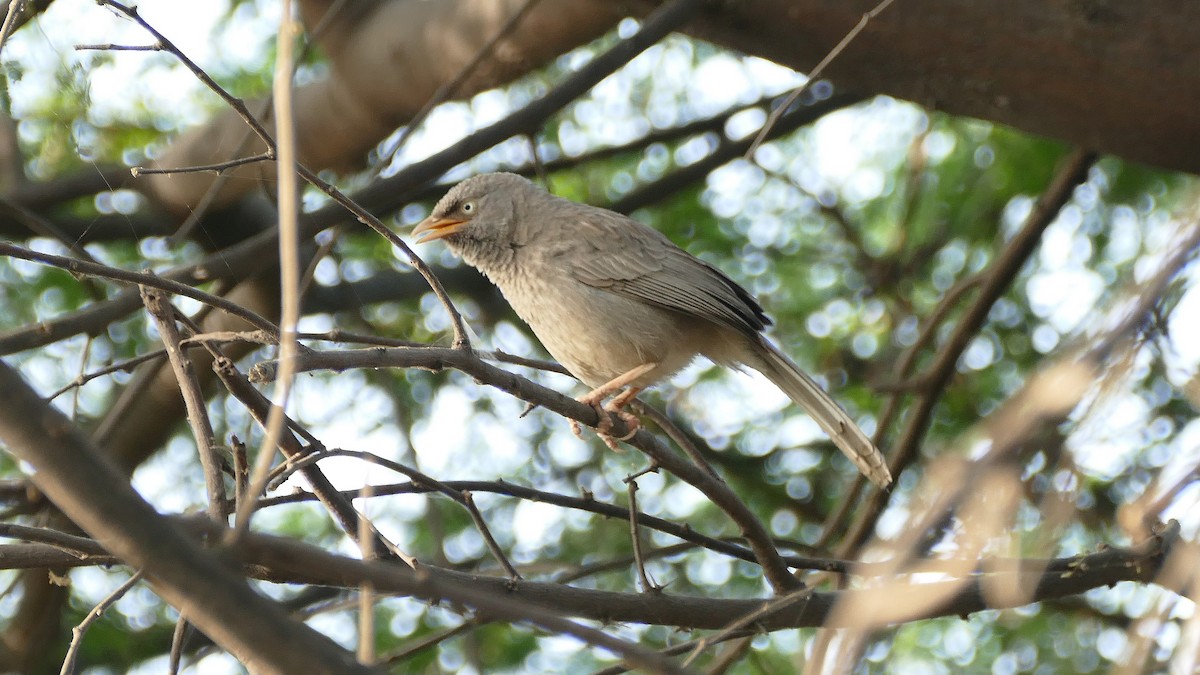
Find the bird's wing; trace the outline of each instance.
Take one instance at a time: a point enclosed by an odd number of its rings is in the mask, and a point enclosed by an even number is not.
[[[601,209],[589,209],[585,218],[563,226],[577,228],[582,236],[571,240],[585,242],[571,257],[571,274],[582,283],[665,308],[725,325],[742,332],[756,333],[769,323],[759,304],[747,291],[716,268],[684,251],[659,232],[625,216]]]

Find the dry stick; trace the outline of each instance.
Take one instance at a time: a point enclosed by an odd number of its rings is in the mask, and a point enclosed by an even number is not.
[[[72,638],[60,670],[60,675],[70,675],[76,672],[76,662],[85,634],[92,624],[100,618],[106,610],[114,604],[144,578],[142,571],[137,571],[127,580],[115,589],[92,608],[76,627],[72,628]]]
[[[682,665],[686,667],[693,663],[711,643],[725,640],[751,626],[760,620],[783,609],[797,605],[804,606],[813,596],[812,589],[802,588],[763,603],[761,607],[751,612],[744,614],[728,624],[714,634],[706,636],[700,639]]]
[[[630,622],[694,628],[726,628],[730,616],[748,616],[780,598],[736,599],[712,599],[667,594],[621,593],[572,587],[552,583],[525,581],[512,585],[509,580],[424,566],[415,571],[398,566],[354,560],[293,539],[254,533],[232,550],[259,578],[352,588],[369,578],[380,592],[409,594],[426,600],[449,599],[480,610],[486,618],[499,618],[470,598],[496,595],[508,599],[515,607],[531,601],[573,616],[610,622]],[[1073,595],[1122,580],[1152,583],[1167,556],[1181,544],[1178,522],[1172,522],[1135,546],[1106,548],[1091,554],[1059,559],[1049,572],[1040,566],[1028,575],[1023,569],[999,574],[1014,580],[1036,584],[1034,601]],[[810,599],[756,618],[756,627],[763,631],[819,626],[831,618],[830,609],[838,603],[879,603],[878,591],[872,588],[811,593]],[[937,594],[950,586],[958,590],[937,606],[928,608],[914,619],[970,614],[988,608],[1013,607],[1010,603],[990,601],[983,586],[994,582],[972,574],[965,585],[962,579],[928,582],[915,588]],[[212,521],[191,519],[188,526],[207,532],[213,531]],[[456,598],[440,592],[453,587]]]
[[[254,592],[244,579],[166,520],[132,489],[127,479],[73,423],[46,402],[10,367],[0,362],[0,391],[4,392],[4,405],[0,405],[0,440],[14,456],[32,465],[35,484],[64,514],[113,553],[154,579],[156,591],[170,605],[187,608],[190,620],[252,670],[274,670],[292,672],[370,672],[356,664],[343,649],[313,629],[286,616],[275,603]]]
[[[128,16],[153,35],[162,49],[179,59],[202,83],[219,96],[240,116],[267,147],[267,152],[258,157],[199,168],[199,170],[218,170],[253,161],[274,159],[280,150],[274,140],[241,99],[234,97],[221,87],[168,39],[140,17],[135,8],[130,8],[112,0],[97,0],[100,4],[110,6]],[[425,278],[450,315],[455,332],[455,347],[469,349],[469,341],[460,316],[439,282],[425,263],[404,243],[397,238],[389,237],[393,244],[397,243],[408,258],[408,262]],[[284,186],[282,177],[296,170],[307,181],[325,192],[344,207],[350,200],[311,171],[294,161],[282,162],[290,171],[281,169],[281,190]],[[392,234],[380,222],[355,203],[352,212],[362,221],[386,236]],[[134,176],[144,173],[172,173],[177,169],[146,169],[134,167],[131,171]],[[280,72],[288,61],[278,60],[276,82],[281,82]],[[278,128],[284,129],[284,113],[277,110]],[[290,94],[290,64],[286,76]],[[281,39],[279,49],[290,49],[290,45],[284,46]],[[300,236],[297,225],[292,236]],[[284,204],[282,192],[279,203]],[[287,287],[285,283],[284,292],[286,299]],[[281,251],[285,245],[280,241]],[[239,514],[239,523],[243,516]]]
[[[322,459],[333,457],[351,457],[386,468],[406,476],[415,482],[448,497],[466,509],[488,548],[511,580],[516,581],[522,578],[503,552],[476,506],[468,490],[457,490],[418,470],[368,452],[343,449],[325,449],[298,457],[284,465],[271,478],[271,483],[276,486],[287,479],[292,472],[313,466]]]
[[[11,0],[9,4],[7,12],[2,25],[0,25],[0,51],[1,53],[8,39],[16,27],[17,20],[24,12],[28,0]]]
[[[282,537],[251,534],[232,553],[238,556],[253,577],[277,583],[306,584],[352,589],[369,579],[379,592],[404,594],[430,601],[447,600],[437,589],[448,584],[466,592],[509,598],[515,607],[530,603],[555,608],[572,616],[611,623],[623,622],[718,630],[727,627],[730,616],[744,616],[757,611],[773,598],[727,600],[666,594],[623,593],[577,588],[557,583],[523,581],[514,585],[509,579],[453,571],[426,565],[413,572],[401,566],[350,559],[332,554],[317,546]],[[1010,599],[992,597],[984,588],[997,582],[1029,584],[1037,588],[1029,600],[1020,600],[1021,604],[1065,597],[1122,581],[1154,583],[1167,560],[1181,544],[1179,523],[1171,521],[1131,547],[1101,547],[1096,553],[1046,560],[995,573],[963,575],[918,586],[917,591],[940,595],[948,588],[956,589],[954,595],[908,620],[971,614],[986,609],[1011,608]],[[809,601],[763,617],[756,624],[757,632],[826,625],[830,621],[830,609],[840,603],[877,604],[880,598],[877,588],[820,592],[814,591]],[[112,563],[111,558],[90,555],[89,560],[39,544],[0,547],[0,560],[5,568],[38,567],[76,567]],[[213,539],[224,532],[208,518],[172,518],[172,532],[188,532],[190,537]],[[461,604],[475,607],[469,599]]]
[[[322,504],[328,508],[343,531],[356,541],[360,530],[359,521],[362,517],[354,507],[351,499],[337,490],[317,466],[305,466],[301,471]],[[217,350],[210,347],[214,354],[213,369],[228,391],[243,404],[260,425],[264,425],[271,407],[270,401],[250,383],[231,361]],[[279,447],[288,458],[303,456],[306,452],[294,436],[285,429],[279,436]],[[377,555],[383,557],[388,555],[388,551],[395,552],[394,546],[376,531],[373,540]],[[244,488],[247,494],[239,503],[239,509],[244,504],[256,505],[259,492],[254,493],[248,485]],[[410,565],[415,563],[412,559],[396,552],[399,557]],[[274,454],[273,449],[265,449],[261,451]]]
[[[0,356],[37,348],[81,334],[97,334],[111,324],[124,318],[141,308],[142,304],[136,287],[119,292],[107,301],[94,303],[56,318],[0,334]],[[164,272],[161,276],[137,281],[152,286],[162,280],[202,283],[243,277],[259,267],[261,256],[257,250],[264,240],[255,238],[253,246],[240,248],[232,259],[223,251],[206,257],[196,264]],[[272,234],[266,243],[274,243]],[[225,265],[226,261],[237,265]],[[8,249],[0,255],[9,254]],[[238,307],[243,313],[245,308]]]
[[[629,521],[629,512],[625,507],[598,501],[593,496],[577,497],[539,490],[502,481],[451,480],[442,483],[454,491],[486,492],[593,513],[616,520]],[[741,545],[699,533],[690,527],[639,512],[636,516],[641,526],[665,533],[708,550],[752,563],[756,562],[753,552]],[[868,574],[870,567],[857,567],[846,561],[817,558],[781,553],[782,559],[791,567],[842,574],[856,572]],[[437,490],[418,481],[410,483],[373,486],[376,496],[429,493]],[[260,500],[259,508],[313,500],[314,496],[304,491]],[[358,496],[357,490],[349,490],[342,493],[346,497]]]
[[[218,173],[195,207],[190,209],[186,217],[168,240],[172,243],[178,243],[188,236],[217,199],[230,176],[225,170],[238,165],[272,160],[273,156],[266,153],[211,167]],[[241,155],[254,135],[252,129],[246,129],[233,153],[234,158]],[[257,118],[265,118],[270,114],[273,103],[269,96],[262,104]],[[340,9],[346,0],[337,0],[326,15],[324,19],[329,20]],[[308,53],[312,44],[306,41],[300,57],[294,60],[297,68]],[[312,32],[313,39],[325,28],[326,24],[323,20]],[[169,173],[170,171],[157,171],[150,169],[141,173]]]
[[[0,546],[0,553],[4,554],[0,562],[0,568],[10,570],[45,569],[63,570],[71,568],[96,565],[107,566],[124,564],[121,559],[110,554],[82,555],[44,544],[9,544]],[[21,580],[20,575],[14,575],[12,582],[2,592],[7,597]],[[39,576],[44,579],[47,575],[43,571]]]
[[[623,557],[608,559],[602,562],[580,565],[569,570],[555,574],[552,578],[557,583],[565,584],[612,571],[625,570],[638,562],[637,556],[631,555]],[[700,545],[688,542],[684,542],[654,549],[642,555],[642,560],[659,559],[703,548]]]
[[[354,367],[413,367],[433,370],[456,369],[498,389],[594,428],[600,420],[595,409],[527,379],[484,362],[472,353],[447,348],[405,349],[377,348],[339,352],[310,352],[298,356],[297,372],[319,369],[343,370]],[[628,442],[644,452],[656,463],[698,489],[737,524],[772,586],[781,593],[802,585],[791,574],[775,546],[766,527],[741,499],[725,484],[672,452],[652,434],[643,429],[638,431]],[[251,369],[251,381],[269,381],[274,375],[274,363],[264,361]],[[613,435],[622,435],[629,432],[622,420],[614,420]]]
[[[974,301],[961,318],[951,336],[941,348],[934,363],[930,366],[924,379],[926,388],[908,417],[906,426],[890,453],[890,466],[896,477],[914,460],[922,438],[927,430],[934,410],[955,370],[960,355],[984,323],[991,308],[1009,287],[1024,264],[1035,251],[1043,232],[1070,198],[1075,187],[1084,181],[1097,156],[1088,150],[1076,149],[1068,155],[1018,232],[992,266]],[[848,529],[842,528],[847,533],[839,550],[842,556],[858,548],[870,533],[872,526],[886,502],[887,494],[876,491],[856,513],[856,520]]]
[[[629,504],[629,526],[635,565],[638,572],[643,593],[656,593],[661,592],[661,588],[650,579],[645,569],[645,562],[643,558],[641,537],[637,519],[638,513],[636,495],[638,488],[635,474],[623,479],[628,486]],[[656,469],[652,464],[652,468],[641,471],[637,476]]]
[[[235,434],[230,441],[233,458],[233,480],[235,492],[235,505],[251,498],[249,494],[249,466],[246,445]],[[314,499],[320,498],[313,494]]]
[[[1200,598],[1200,580],[1196,571],[1200,565],[1200,549],[1194,541],[1173,550],[1165,563],[1156,584],[1177,594],[1170,602],[1160,601],[1155,609],[1131,622],[1126,631],[1126,644],[1121,659],[1110,672],[1114,675],[1137,675],[1151,670],[1147,668],[1147,661],[1152,657],[1158,642],[1154,636],[1162,634],[1161,627],[1188,600],[1193,606]],[[1183,622],[1182,634],[1170,662],[1170,673],[1195,673],[1199,671],[1195,662],[1200,652],[1200,621],[1194,611],[1191,616]]]
[[[495,34],[479,49],[468,63],[449,81],[440,86],[417,113],[409,121],[391,148],[381,152],[379,166],[384,167],[391,163],[396,154],[402,149],[414,131],[418,129],[433,109],[457,93],[462,84],[474,73],[482,62],[491,56],[499,42],[511,34],[541,0],[526,0],[525,4],[510,16]]]
[[[86,370],[95,338],[89,335],[86,339],[80,355],[80,374],[76,376],[78,380]],[[73,394],[71,409],[73,418],[77,418],[79,414],[79,393],[78,390]]]
[[[43,543],[69,553],[81,560],[85,560],[94,557],[108,557],[107,551],[93,539],[48,528],[26,526],[9,523],[0,523],[0,537],[13,538],[25,541]]]
[[[374,610],[375,594],[373,586],[369,581],[365,581],[359,586],[358,607],[358,642],[357,657],[359,662],[365,664],[373,664],[377,661],[375,650],[375,629]],[[368,543],[371,533],[368,519],[366,515],[366,507],[372,494],[370,484],[363,487],[364,504],[362,516],[359,520],[359,555],[364,560],[371,560],[375,558],[371,547]]]
[[[671,440],[675,442],[698,467],[707,473],[715,480],[724,482],[723,478],[716,471],[690,437],[685,433],[662,411],[639,400],[635,400],[642,414],[650,418]]]
[[[828,65],[845,50],[845,49],[869,23],[873,19],[891,4],[893,0],[882,0],[875,8],[863,15],[858,23],[847,34],[807,75],[805,83],[793,91],[770,115],[744,155],[744,159],[750,160],[779,118],[797,99],[815,83]]]
[[[131,174],[135,177],[156,174],[173,174],[204,173],[209,172],[221,174],[228,170],[239,166],[276,160],[276,155],[272,152],[265,152],[260,154],[241,158],[236,158],[211,164],[191,165],[186,167],[168,168],[132,167]],[[211,197],[208,202],[198,205],[197,210],[202,206],[207,206],[211,201]],[[189,226],[190,231],[191,224],[185,221]],[[213,193],[206,193],[206,197]]]
[[[144,286],[140,290],[146,307],[158,330],[163,342],[186,408],[186,416],[197,444],[200,462],[203,469],[208,500],[208,514],[216,521],[225,522],[227,502],[220,457],[214,445],[214,434],[205,403],[205,399],[191,361],[180,348],[180,334],[175,324],[175,309],[166,299],[161,291]]]
[[[281,7],[281,16],[276,45],[277,50],[273,91],[275,103],[278,160],[277,165],[277,204],[279,220],[279,261],[281,273],[281,305],[279,358],[283,359],[299,353],[299,345],[296,334],[300,316],[299,285],[300,281],[299,188],[295,169],[296,165],[294,116],[292,90],[293,46],[298,27],[294,22],[290,0],[283,0]],[[250,493],[256,495],[262,491],[283,429],[283,419],[294,381],[294,369],[283,366],[275,383],[274,400],[267,415],[264,437],[249,478]],[[238,505],[232,535],[235,539],[247,530],[254,510],[252,499]]]
[[[467,620],[457,626],[429,635],[418,640],[413,644],[399,649],[383,656],[381,660],[381,665],[393,667],[429,648],[440,644],[460,635],[464,634],[480,626],[484,623],[476,620]]]
[[[94,44],[78,44],[73,47],[78,51],[152,51],[159,52],[164,51],[162,45],[158,44],[142,45],[133,45],[109,43],[98,43]]]
[[[462,500],[472,519],[473,523],[482,535],[489,550],[505,571],[512,583],[520,581],[522,577],[506,556],[492,534],[474,501],[473,495],[468,491],[462,491]]]
[[[171,675],[175,675],[179,672],[181,668],[184,646],[186,640],[190,633],[190,624],[187,620],[184,614],[180,613],[172,633],[172,639],[169,654],[169,667],[168,671]]]
[[[694,638],[659,650],[659,654],[666,656],[678,655],[690,651],[703,638]],[[620,675],[631,671],[631,666],[623,663],[595,671],[590,675]],[[752,638],[762,631],[751,630],[744,630],[725,638],[726,640]]]
[[[48,396],[46,400],[52,400],[71,390],[82,386],[95,379],[118,372],[131,372],[139,365],[145,362],[163,358],[167,354],[165,349],[160,349],[124,360],[118,362],[104,368],[88,373],[82,373],[69,383]]]
[[[220,97],[246,121],[254,132],[267,145],[270,153],[274,153],[275,147],[265,127],[256,120],[242,100],[231,95],[217,84],[207,73],[188,57],[172,42],[140,16],[136,7],[129,7],[113,0],[97,0],[97,4],[110,7],[130,18],[155,38],[158,47],[170,53],[182,63],[199,80]],[[138,176],[137,170],[135,167],[133,176]],[[278,48],[283,48],[281,44]]]
[[[1116,368],[1126,367],[1139,345],[1139,338],[1172,281],[1200,246],[1200,224],[1192,224],[1190,232],[1165,247],[1168,252],[1154,277],[1139,285],[1134,300],[1116,300],[1105,325],[1116,323],[1093,341],[1092,347],[1068,349],[1050,365],[1031,375],[1023,388],[980,425],[986,433],[988,452],[971,466],[965,479],[925,477],[926,483],[959,486],[942,496],[943,504],[926,512],[924,525],[915,525],[902,534],[903,540],[893,548],[904,551],[919,545],[930,524],[941,521],[953,508],[966,525],[963,531],[970,536],[976,528],[970,524],[1012,512],[1019,493],[1017,471],[1013,461],[1018,451],[1040,437],[1044,430],[1063,423],[1085,398],[1104,385],[1102,380]],[[1015,579],[996,579],[982,588],[990,597],[1005,605],[1026,604],[1036,589]],[[849,641],[852,649],[864,645],[860,631],[898,620],[872,606],[865,604],[840,608],[839,614],[857,615],[857,620],[837,623],[858,624],[859,631]],[[973,546],[958,546],[979,552],[1002,523],[996,522],[992,529],[982,528]],[[1173,561],[1169,557],[1158,574],[1170,575]],[[1173,585],[1158,575],[1154,582],[1171,589]],[[884,588],[879,590],[893,598],[893,605],[901,600]],[[989,482],[998,487],[983,490],[978,484]],[[1041,572],[1027,567],[1031,579]],[[899,555],[892,555],[898,566],[904,562]],[[961,506],[965,496],[977,499]],[[979,495],[987,495],[986,505],[978,500]],[[1184,549],[1178,548],[1170,556],[1180,555]],[[977,517],[969,517],[972,506]],[[985,560],[983,571],[990,569]]]
[[[839,656],[843,659],[862,644],[867,622],[874,626],[893,622],[881,620],[873,621],[876,615],[894,617],[899,613],[920,614],[920,608],[935,606],[947,595],[957,592],[958,587],[945,587],[941,593],[925,592],[905,578],[905,574],[918,574],[924,570],[912,563],[912,554],[924,541],[924,536],[945,519],[947,513],[978,495],[994,496],[972,483],[966,469],[965,463],[956,458],[942,458],[941,464],[933,464],[924,474],[922,488],[914,491],[913,516],[899,535],[879,556],[885,559],[882,564],[891,574],[869,589],[880,597],[888,597],[888,605],[842,603],[834,606],[830,613],[831,623],[850,628],[842,631],[822,630],[816,635],[812,655],[806,663],[805,675],[824,672],[828,666],[838,673]],[[964,553],[977,558],[984,539],[970,529],[976,524],[969,521],[963,513],[963,531],[976,542],[959,542]],[[971,571],[977,569],[982,561],[969,561],[949,576],[964,584],[969,582]],[[1008,500],[991,505],[991,512],[1000,518],[1010,513]],[[840,650],[835,652],[833,664],[827,663],[835,638]],[[949,470],[937,472],[938,467],[947,466]],[[987,577],[980,575],[981,583],[987,583]]]
[[[744,656],[748,652],[753,640],[753,636],[748,636],[737,638],[726,636],[727,640],[737,640],[730,645],[726,652],[718,657],[705,673],[705,675],[721,675],[726,672]]]
[[[684,672],[668,660],[642,647],[565,618],[558,613],[538,605],[518,601],[509,595],[449,582],[431,575],[424,567],[408,572],[375,564],[353,561],[348,561],[363,569],[381,572],[383,576],[363,575],[363,579],[389,578],[400,581],[392,575],[398,572],[404,575],[409,592],[426,598],[433,597],[473,607],[486,617],[529,623],[556,634],[567,634],[594,646],[607,650],[649,672],[658,673],[680,673]],[[254,547],[256,542],[263,540],[262,535],[250,534],[239,544],[239,548]],[[324,562],[335,564],[347,560],[323,552],[319,554]],[[278,551],[276,561],[283,563],[288,556],[286,552]],[[259,550],[270,555],[272,550]]]
[[[553,187],[550,182],[549,175],[539,153],[538,148],[537,140],[533,133],[523,135],[528,145],[535,174],[539,182],[546,191],[553,193]]]

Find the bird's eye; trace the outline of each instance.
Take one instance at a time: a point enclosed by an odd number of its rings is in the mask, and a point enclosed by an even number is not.
[[[474,202],[469,201],[463,203],[460,208],[464,214],[470,214],[474,212],[475,208]]]

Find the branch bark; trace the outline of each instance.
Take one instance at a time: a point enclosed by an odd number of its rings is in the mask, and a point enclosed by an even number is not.
[[[163,599],[181,610],[197,627],[256,672],[374,672],[355,663],[352,657],[328,638],[287,616],[278,606],[255,592],[219,558],[204,550],[161,517],[130,486],[125,476],[63,415],[40,399],[15,370],[0,362],[0,438],[11,452],[34,468],[33,482],[53,503],[108,550],[146,573]]]
[[[413,596],[433,603],[447,601],[473,608],[494,610],[497,598],[509,598],[510,612],[484,611],[494,618],[522,620],[521,614],[529,605],[554,609],[567,616],[598,621],[661,625],[693,629],[722,629],[738,617],[762,611],[764,604],[778,601],[771,598],[719,599],[660,593],[625,593],[572,587],[567,585],[471,574],[424,565],[414,571],[397,562],[361,561],[333,554],[312,545],[282,537],[251,533],[230,550],[252,576],[280,583],[302,583],[353,589],[370,582],[378,592]],[[1019,601],[1023,604],[1065,597],[1124,581],[1151,583],[1158,579],[1164,563],[1178,547],[1193,546],[1180,540],[1178,523],[1171,522],[1143,541],[1129,547],[1105,547],[1094,553],[1050,560],[1025,560],[997,571],[920,583],[898,579],[882,580],[892,592],[902,589],[922,611],[906,619],[910,621],[946,616],[962,616],[983,610],[1012,608],[1002,596],[988,590],[989,585],[1012,584],[1033,591]],[[837,604],[879,604],[878,589],[863,589],[813,592],[790,604],[762,614],[754,624],[757,630],[768,631],[810,627],[845,628],[854,624],[828,623]],[[100,564],[106,559],[84,560],[46,544],[0,545],[0,560],[51,562],[64,566]],[[225,528],[191,517],[186,522],[188,530],[218,538]],[[934,605],[923,600],[930,596],[947,598]],[[990,569],[986,558],[979,567]]]
[[[1179,55],[1195,53],[1195,26],[1200,24],[1200,4],[1165,0],[1128,3],[1093,0],[1048,3],[1041,0],[904,0],[874,18],[851,46],[831,64],[827,75],[840,89],[867,94],[885,94],[946,112],[998,122],[1105,153],[1174,170],[1200,172],[1200,117],[1194,113],[1200,98],[1200,71],[1193,61]],[[807,73],[879,0],[747,0],[722,3],[718,12],[690,24],[687,33]]]

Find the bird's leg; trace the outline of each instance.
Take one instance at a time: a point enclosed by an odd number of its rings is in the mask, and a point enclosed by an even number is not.
[[[640,387],[632,387],[617,396],[607,406],[601,406],[601,401],[613,393],[626,387],[651,371],[659,365],[655,362],[642,364],[575,399],[594,408],[598,414],[597,432],[609,447],[615,447],[615,443],[607,433],[612,427],[611,413],[617,414],[626,424],[630,432],[619,440],[629,440],[641,425],[635,416],[621,409],[644,388]],[[581,437],[582,432],[577,422],[571,421],[572,432]]]

